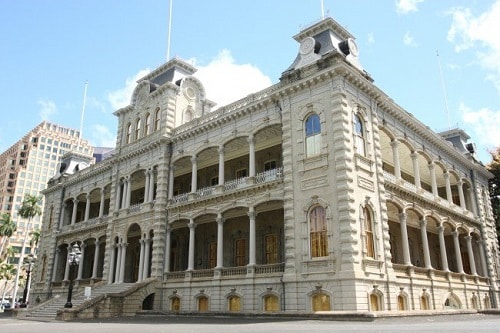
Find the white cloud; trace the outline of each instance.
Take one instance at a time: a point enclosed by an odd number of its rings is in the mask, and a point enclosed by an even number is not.
[[[43,100],[38,100],[37,103],[40,107],[39,114],[43,121],[44,120],[49,120],[49,118],[53,115],[57,113],[57,108],[55,104],[52,100],[47,100],[41,99]]]
[[[403,38],[403,42],[406,46],[413,47],[417,47],[418,45],[414,39],[410,34],[409,32],[406,32]]]
[[[236,64],[229,50],[222,50],[207,66],[197,66],[198,70],[194,76],[201,80],[206,90],[207,98],[214,101],[220,106],[228,104],[260,90],[270,86],[272,82],[270,78],[261,72],[258,68],[251,64]]]
[[[447,36],[448,40],[454,44],[455,51],[459,52],[471,49],[473,48],[477,60],[483,68],[490,72],[486,76],[496,87],[500,92],[500,34],[497,32],[500,31],[500,0],[497,0],[488,11],[483,13],[478,16],[474,16],[469,8],[454,8],[448,12],[452,17],[452,23]]]
[[[415,12],[418,11],[417,5],[425,0],[399,0],[397,1],[396,2],[396,10],[398,14],[407,14],[411,12]]]
[[[499,146],[500,146],[500,131],[498,130],[500,127],[500,110],[493,110],[489,108],[483,108],[475,110],[461,103],[459,107],[462,117],[463,122],[471,128],[474,133],[473,137],[478,145],[485,147],[488,150],[492,150]],[[478,153],[486,153],[481,151]]]
[[[102,147],[115,147],[116,141],[116,133],[112,133],[109,128],[103,125],[97,124],[90,127],[90,140],[93,146]]]
[[[113,111],[117,110],[130,104],[131,102],[131,98],[133,91],[137,85],[136,81],[143,77],[149,73],[150,73],[150,69],[142,69],[133,76],[126,79],[124,87],[118,89],[109,93],[108,94],[108,100],[111,105]]]

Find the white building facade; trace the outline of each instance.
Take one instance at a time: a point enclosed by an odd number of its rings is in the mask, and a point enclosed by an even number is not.
[[[75,275],[78,286],[131,283],[153,285],[139,302],[139,308],[189,312],[285,312],[474,309],[498,307],[498,246],[488,191],[489,173],[476,159],[467,134],[458,129],[436,134],[385,95],[362,68],[353,36],[330,17],[300,32],[294,37],[300,45],[297,57],[275,85],[215,110],[192,66],[179,59],[173,59],[138,81],[130,105],[115,112],[119,120],[115,155],[88,168],[77,168],[85,157],[70,153],[46,190],[42,241],[32,297],[48,298],[66,292],[71,269],[66,260],[70,246],[76,242],[82,247],[82,260]]]

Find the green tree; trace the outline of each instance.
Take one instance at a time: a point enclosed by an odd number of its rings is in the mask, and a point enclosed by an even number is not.
[[[41,232],[40,229],[37,229],[30,232],[31,239],[30,240],[30,247],[35,248],[37,247],[41,236]]]
[[[16,272],[16,268],[13,264],[9,264],[7,262],[0,264],[0,280],[5,280],[4,283],[2,292],[2,296],[1,301],[2,299],[1,305],[5,299],[5,295],[7,291],[7,287],[8,283],[12,278]]]
[[[42,197],[33,195],[27,194],[24,199],[18,211],[18,216],[28,221],[26,225],[24,237],[19,260],[17,267],[16,275],[14,285],[14,290],[12,296],[12,300],[15,301],[17,296],[18,286],[19,282],[19,278],[23,263],[27,241],[31,224],[34,217],[41,215],[42,211],[41,204]]]
[[[497,237],[500,243],[500,147],[497,147],[496,151],[490,152],[492,157],[492,161],[486,165],[487,169],[495,176],[489,180],[489,186],[490,198],[497,231]]]
[[[11,218],[10,214],[4,213],[0,216],[0,235],[1,239],[0,248],[0,259],[2,256],[2,252],[3,254],[4,247],[7,242],[7,241],[14,233],[17,229],[16,223]]]

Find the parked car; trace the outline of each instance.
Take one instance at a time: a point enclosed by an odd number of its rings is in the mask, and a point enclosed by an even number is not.
[[[0,305],[4,310],[8,310],[11,309],[11,305],[9,301],[5,300],[4,301],[0,301],[1,304]]]

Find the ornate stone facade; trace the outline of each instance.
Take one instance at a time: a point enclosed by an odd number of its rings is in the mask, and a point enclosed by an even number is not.
[[[154,309],[168,311],[302,312],[331,311],[424,310],[455,308],[496,308],[498,261],[496,236],[488,192],[488,179],[491,175],[476,159],[466,133],[456,129],[438,135],[401,108],[375,86],[360,64],[354,38],[330,17],[300,32],[295,38],[300,44],[298,55],[277,84],[214,111],[201,82],[192,75],[196,69],[179,59],[171,60],[139,81],[130,105],[115,112],[119,120],[115,155],[84,170],[62,171],[52,179],[45,193],[44,227],[40,253],[41,266],[34,281],[33,297],[63,294],[71,270],[66,263],[67,247],[76,242],[82,245],[83,259],[76,274],[78,285],[132,283],[156,278],[154,293],[145,298]],[[76,157],[67,155],[66,166]]]

